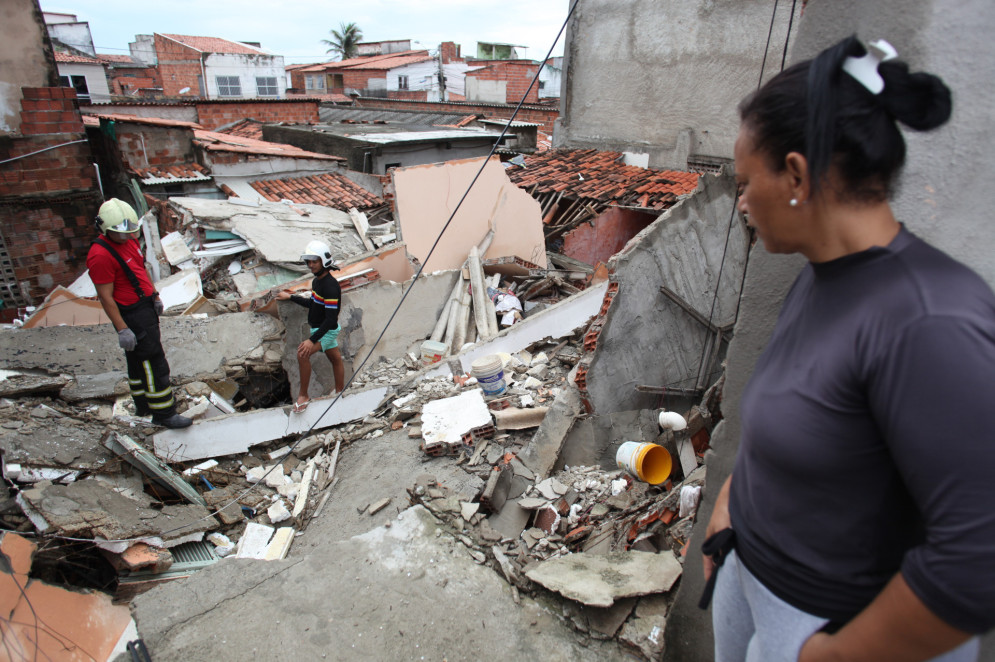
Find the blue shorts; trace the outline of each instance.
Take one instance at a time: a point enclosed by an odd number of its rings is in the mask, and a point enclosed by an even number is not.
[[[341,328],[339,325],[337,328],[329,331],[320,338],[320,344],[323,352],[338,347],[337,339]],[[311,327],[310,331],[312,336],[319,329]]]

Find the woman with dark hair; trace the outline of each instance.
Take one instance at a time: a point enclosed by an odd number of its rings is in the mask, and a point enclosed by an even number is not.
[[[995,296],[980,276],[913,235],[894,216],[888,201],[905,158],[905,144],[896,122],[921,131],[945,124],[951,113],[950,92],[938,77],[908,71],[885,41],[872,45],[870,53],[853,36],[778,75],[740,105],[741,130],[735,146],[736,175],[741,191],[738,207],[770,253],[801,253],[809,260],[787,296],[770,341],[742,396],[742,439],[734,470],[718,494],[705,545],[705,577],[716,573],[713,614],[716,661],[841,660],[977,660],[980,634],[995,626],[995,408],[989,402],[995,367]]]

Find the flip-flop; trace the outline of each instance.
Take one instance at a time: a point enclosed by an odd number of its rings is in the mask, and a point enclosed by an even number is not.
[[[305,411],[307,407],[311,400],[309,399],[301,403],[295,403],[292,409],[293,413],[301,413]]]

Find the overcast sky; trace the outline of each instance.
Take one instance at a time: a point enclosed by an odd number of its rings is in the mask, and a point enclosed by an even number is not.
[[[411,39],[415,48],[434,49],[443,41],[454,41],[462,46],[462,55],[476,55],[476,41],[500,42],[528,46],[527,57],[538,60],[545,56],[568,13],[568,0],[349,0],[192,0],[166,0],[138,2],[133,0],[40,0],[42,10],[76,14],[79,20],[88,22],[97,52],[126,53],[136,34],[166,33],[220,37],[236,41],[260,42],[263,49],[285,57],[285,64],[322,61],[328,59],[320,39],[330,38],[328,32],[343,22],[355,22],[362,29],[364,41]],[[554,49],[553,55],[563,55],[562,37]]]

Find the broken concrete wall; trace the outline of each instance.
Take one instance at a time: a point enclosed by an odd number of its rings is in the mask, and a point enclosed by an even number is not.
[[[771,3],[761,0],[745,0],[740,2],[633,0],[581,0],[571,18],[564,47],[566,76],[561,99],[561,112],[554,135],[557,146],[586,147],[648,154],[650,167],[686,169],[690,158],[706,156],[730,159],[739,124],[735,109],[740,99],[756,87],[765,58],[764,80],[776,74],[786,40],[792,5],[779,9],[772,18]]]
[[[400,283],[381,280],[343,293],[339,319],[341,330],[338,340],[345,364],[347,381],[356,366],[372,348],[410,282]],[[431,274],[420,278],[404,302],[380,343],[373,351],[367,366],[373,366],[382,356],[392,360],[400,357],[414,344],[419,343],[429,337],[452,290],[459,272],[450,271]],[[283,364],[291,383],[292,395],[296,398],[299,381],[296,348],[309,334],[307,323],[307,309],[291,302],[279,305],[279,313],[287,329],[286,342]],[[312,357],[313,376],[309,392],[313,398],[328,393],[334,382],[329,361],[320,354]]]
[[[612,207],[589,223],[584,223],[575,229],[565,234],[563,238],[563,254],[591,265],[609,261],[610,257],[622,249],[626,243],[655,220],[656,215],[635,210]]]
[[[0,369],[36,368],[75,376],[75,383],[63,389],[62,397],[73,400],[100,398],[127,393],[125,361],[116,334],[109,324],[76,327],[66,326],[0,331]],[[283,330],[282,324],[271,316],[252,313],[234,313],[203,319],[184,317],[165,317],[161,319],[162,342],[169,360],[173,382],[180,383],[206,378],[225,378],[227,366],[233,367],[247,359],[248,355],[268,342],[278,340]]]
[[[995,91],[989,83],[987,68],[962,66],[963,61],[990,62],[995,58],[995,45],[989,37],[995,29],[995,7],[984,1],[920,0],[909,2],[894,0],[870,4],[849,0],[839,3],[809,3],[798,29],[789,63],[811,57],[820,50],[855,32],[865,39],[884,34],[913,69],[939,73],[955,93],[954,114],[949,126],[927,134],[905,133],[909,147],[902,187],[892,206],[897,216],[915,233],[971,267],[995,287],[995,260],[989,247],[995,245],[995,227],[987,220],[995,201],[995,192],[987,183],[995,179],[995,164],[989,154],[989,110],[995,103]],[[739,444],[739,402],[744,386],[771,333],[784,296],[804,262],[803,258],[771,255],[758,245],[751,254],[734,339],[729,347],[726,386],[722,398],[723,422],[715,429],[707,456],[708,478],[690,549],[700,549],[718,490],[730,474]],[[712,631],[710,614],[696,608],[704,584],[700,554],[688,554],[680,592],[667,624],[665,661],[704,662],[712,659]],[[995,633],[983,638],[980,660],[995,660]]]
[[[397,217],[402,237],[410,254],[425,264],[425,272],[460,268],[472,247],[479,244],[494,222],[495,234],[490,246],[482,258],[493,258],[513,256],[545,268],[547,264],[539,203],[509,180],[496,156],[484,168],[431,257],[427,258],[428,253],[440,232],[480,169],[482,159],[473,159],[395,169],[392,174],[396,197]]]
[[[635,391],[637,385],[695,388],[704,343],[711,343],[715,335],[660,291],[661,286],[668,287],[717,328],[731,324],[735,318],[741,280],[749,243],[747,231],[738,213],[732,217],[736,188],[732,175],[702,176],[697,191],[681,201],[640,234],[609,263],[619,288],[597,341],[597,350],[586,375],[591,404],[599,414],[657,406],[658,396]],[[719,294],[710,316],[717,286]],[[721,268],[721,282],[716,282]]]

